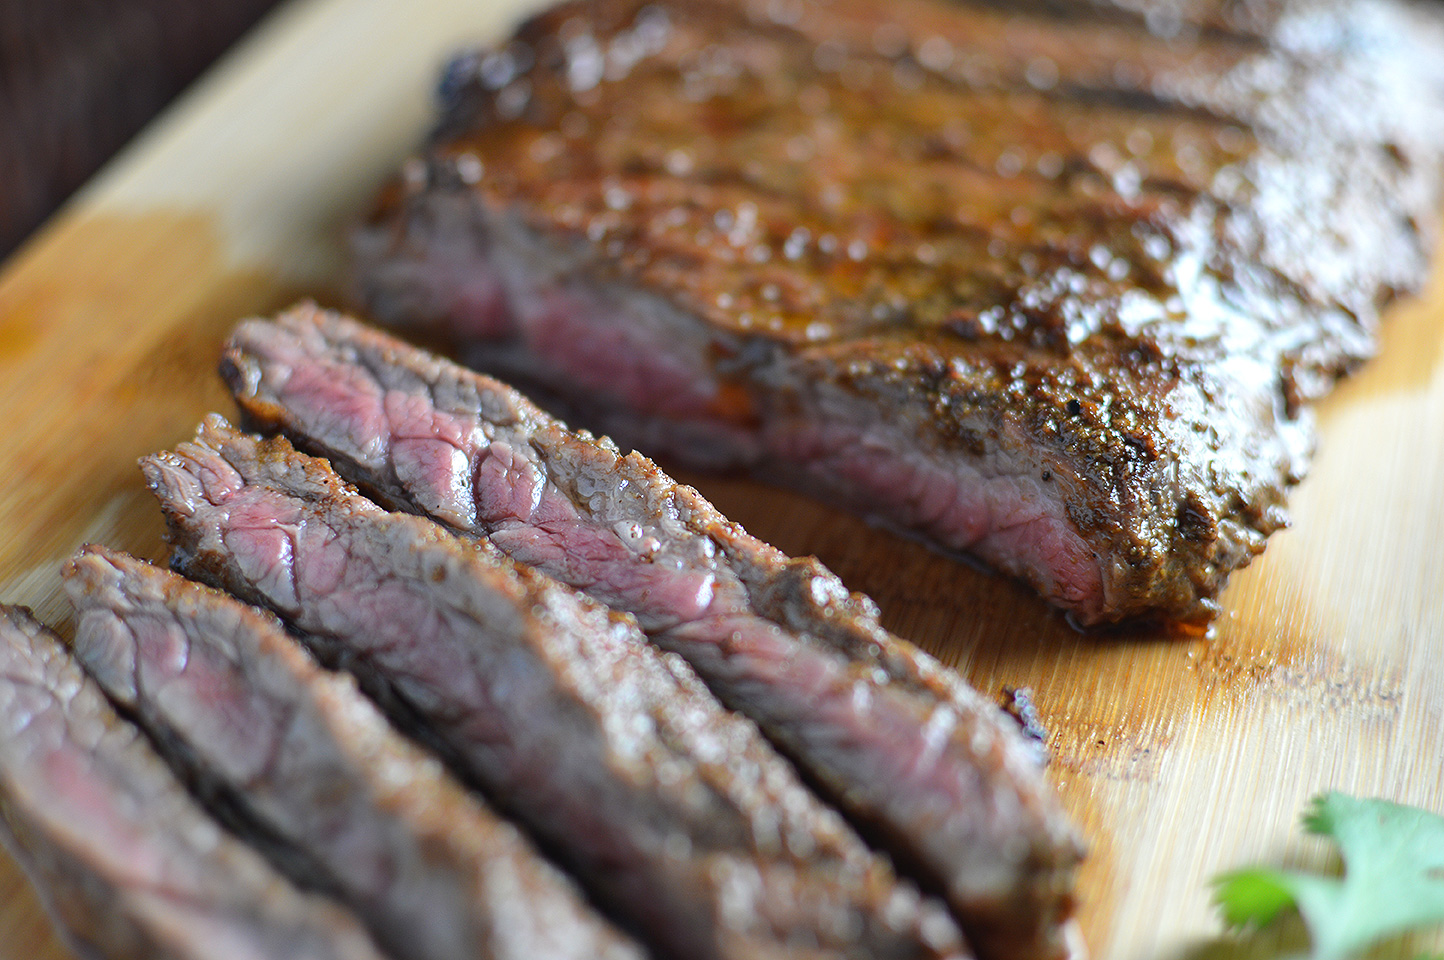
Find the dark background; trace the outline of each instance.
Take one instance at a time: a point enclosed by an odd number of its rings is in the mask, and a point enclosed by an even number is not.
[[[0,0],[0,258],[9,253],[86,179],[278,1],[276,0]]]

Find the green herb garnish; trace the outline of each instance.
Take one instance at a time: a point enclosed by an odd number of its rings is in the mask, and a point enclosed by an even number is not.
[[[1376,799],[1358,799],[1335,792],[1315,798],[1302,821],[1307,832],[1334,840],[1345,864],[1342,878],[1259,867],[1222,874],[1213,881],[1215,901],[1229,927],[1258,927],[1269,923],[1290,907],[1297,909],[1311,937],[1311,960],[1337,960],[1356,955],[1384,937],[1444,922],[1444,818],[1425,810]]]

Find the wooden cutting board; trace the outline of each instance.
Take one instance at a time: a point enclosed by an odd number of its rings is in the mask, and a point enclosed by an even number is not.
[[[1297,840],[1296,816],[1311,794],[1333,788],[1444,808],[1444,285],[1392,312],[1380,357],[1323,405],[1321,450],[1310,479],[1293,496],[1294,528],[1272,539],[1264,558],[1233,579],[1213,635],[1192,640],[1140,634],[1083,637],[1018,586],[947,560],[810,501],[741,481],[684,474],[730,516],[791,554],[817,554],[852,586],[876,598],[890,627],[955,665],[983,690],[1032,686],[1054,753],[1052,775],[1093,850],[1081,879],[1082,923],[1094,956],[1114,960],[1195,960],[1276,955],[1271,942],[1223,943],[1208,901],[1207,879],[1220,870],[1256,861],[1294,865],[1326,862],[1322,846]],[[161,520],[141,485],[134,458],[184,438],[205,411],[232,409],[213,372],[219,343],[238,316],[281,307],[303,293],[333,300],[346,220],[425,130],[434,77],[449,52],[499,34],[523,10],[524,0],[296,0],[278,12],[98,178],[0,273],[0,600],[33,605],[46,620],[68,626],[56,568],[82,541],[99,540],[159,559]],[[66,956],[15,866],[0,859],[0,959],[49,960]],[[1415,956],[1398,944],[1383,956]]]

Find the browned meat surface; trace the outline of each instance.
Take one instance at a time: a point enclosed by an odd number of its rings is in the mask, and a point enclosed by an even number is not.
[[[542,858],[516,829],[479,804],[430,757],[398,735],[346,676],[322,671],[271,615],[125,554],[89,546],[65,568],[66,587],[79,613],[74,652],[89,674],[146,729],[174,766],[223,803],[265,849],[279,848],[279,864],[301,872],[295,878],[339,893],[397,960],[641,960],[644,953],[583,902],[570,882]]]
[[[386,512],[345,485],[324,461],[298,454],[285,440],[248,438],[212,416],[191,443],[141,463],[168,516],[180,568],[275,610],[329,658],[346,663],[388,702],[418,720],[449,757],[571,867],[590,892],[636,926],[664,954],[700,958],[962,958],[961,936],[941,905],[923,898],[806,789],[749,722],[722,709],[681,660],[648,646],[633,622],[532,570],[517,566],[484,542],[464,541],[423,518]]]
[[[1307,405],[1371,351],[1380,307],[1424,278],[1439,195],[1444,36],[1432,11],[1389,0],[1185,0],[1033,0],[1017,5],[933,0],[575,0],[527,22],[509,43],[454,64],[442,86],[448,107],[435,141],[385,192],[355,244],[360,298],[384,322],[451,340],[471,362],[545,386],[589,422],[641,448],[804,486],[951,550],[965,550],[1025,580],[1084,624],[1141,616],[1206,620],[1229,572],[1247,563],[1286,520],[1284,494],[1305,472],[1312,438]]]
[[[0,834],[29,874],[52,913],[84,956],[131,960],[382,960],[356,921],[329,902],[297,891],[251,850],[226,833],[198,808],[136,729],[120,718],[61,646],[59,639],[20,608],[0,606]]]
[[[273,321],[252,320],[238,327],[227,348],[222,368],[250,422],[285,434],[389,505],[429,516],[463,533],[483,537],[512,557],[634,616],[655,644],[683,655],[724,703],[749,717],[855,821],[884,835],[891,849],[944,890],[979,955],[1012,958],[1059,956],[1065,947],[1062,924],[1071,910],[1079,844],[1015,723],[932,658],[882,629],[873,606],[812,559],[790,559],[729,522],[693,490],[678,484],[637,453],[624,458],[612,444],[574,433],[502,383],[440,359],[339,315],[303,305]]]

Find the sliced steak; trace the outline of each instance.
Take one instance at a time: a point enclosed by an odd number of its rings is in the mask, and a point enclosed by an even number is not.
[[[610,442],[573,433],[508,387],[339,316],[305,304],[273,321],[242,323],[227,346],[222,369],[249,421],[265,429],[280,429],[388,505],[428,515],[463,533],[485,537],[512,557],[634,616],[653,642],[684,657],[725,704],[747,715],[854,819],[885,836],[894,851],[943,888],[979,955],[1018,958],[1060,955],[1080,846],[1016,725],[932,657],[881,629],[874,608],[813,559],[792,560],[733,525],[693,489],[680,485],[638,454],[623,457]]]
[[[283,862],[302,861],[309,870],[301,879],[338,891],[388,951],[401,960],[640,960],[643,952],[601,918],[515,828],[483,807],[425,753],[397,734],[347,676],[321,670],[274,618],[221,593],[115,551],[90,546],[65,568],[66,586],[79,614],[75,655],[110,696],[137,717],[172,762],[289,851]]]
[[[681,660],[647,645],[634,622],[507,558],[487,544],[459,539],[429,520],[385,511],[345,486],[325,462],[298,454],[284,439],[256,440],[211,417],[191,444],[141,462],[170,522],[180,568],[277,611],[330,659],[344,662],[421,721],[457,764],[564,859],[591,892],[651,938],[660,951],[688,957],[961,957],[961,937],[940,904],[923,899],[806,790],[750,723],[722,709]]]
[[[0,606],[0,834],[37,886],[43,900],[81,955],[119,960],[304,960],[382,960],[355,919],[327,901],[302,893],[203,813],[134,727],[120,718],[64,650],[58,638],[19,608]]]
[[[574,0],[528,22],[509,43],[453,64],[442,85],[447,108],[431,145],[385,190],[354,243],[359,298],[383,322],[451,342],[469,362],[550,391],[587,423],[639,448],[798,485],[1023,578],[1084,625],[1152,615],[1197,622],[1213,616],[1220,587],[1286,520],[1285,493],[1305,472],[1313,437],[1307,405],[1371,352],[1380,306],[1424,280],[1440,196],[1444,32],[1430,10],[1390,0],[1145,4],[1131,0],[1040,0],[1019,5],[938,0]]]

